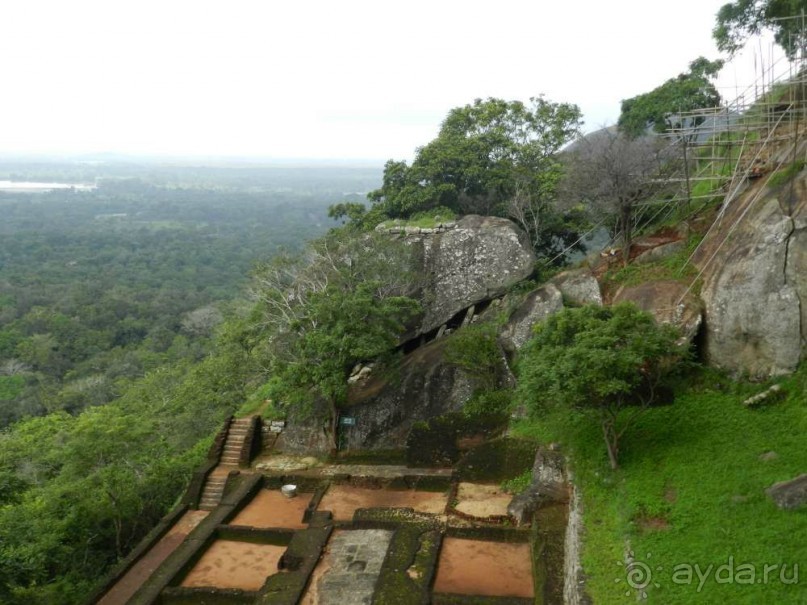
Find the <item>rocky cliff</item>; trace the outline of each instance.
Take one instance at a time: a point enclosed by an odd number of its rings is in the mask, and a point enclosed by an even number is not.
[[[804,345],[807,338],[807,308],[801,301],[807,302],[807,175],[803,172],[792,181],[771,189],[759,181],[726,207],[725,212],[706,237],[694,262],[703,270],[702,300],[704,304],[705,354],[710,363],[736,373],[743,373],[755,378],[793,372],[804,354]]]
[[[419,297],[424,311],[416,327],[407,336],[411,338],[438,328],[472,305],[501,295],[511,286],[528,277],[533,272],[535,258],[526,235],[513,223],[507,219],[471,215],[463,217],[448,230],[410,230],[403,236],[413,248],[423,281]]]

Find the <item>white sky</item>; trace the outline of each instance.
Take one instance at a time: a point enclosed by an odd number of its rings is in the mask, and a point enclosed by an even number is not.
[[[549,100],[578,103],[584,113],[587,130],[617,120],[620,100],[647,91],[680,72],[697,56],[718,57],[711,38],[715,12],[726,0],[580,0],[566,3],[555,0],[408,0],[404,2],[292,0],[2,0],[0,12],[0,152],[114,152],[314,158],[410,158],[416,147],[432,140],[448,110],[482,96],[526,100],[543,92]],[[750,79],[731,68],[723,83],[747,83]]]

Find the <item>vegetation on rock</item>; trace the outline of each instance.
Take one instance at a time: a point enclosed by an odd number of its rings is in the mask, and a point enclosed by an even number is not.
[[[577,134],[580,123],[580,111],[575,105],[551,102],[537,96],[528,104],[491,98],[450,110],[436,138],[418,150],[411,166],[404,161],[389,160],[385,166],[382,186],[367,195],[374,206],[368,211],[355,203],[332,207],[332,216],[349,219],[356,225],[372,227],[386,219],[406,218],[440,207],[455,213],[503,216],[513,219],[527,232],[538,255],[551,258],[575,240],[582,218],[570,210],[565,215],[555,206],[556,191],[562,172],[557,152]]]
[[[401,243],[397,244],[378,234],[353,234],[348,231],[336,231],[310,245],[306,254],[296,257],[281,256],[256,271],[253,292],[259,302],[254,314],[259,330],[260,347],[268,374],[273,380],[276,399],[288,401],[293,396],[300,402],[318,396],[323,397],[329,406],[331,443],[336,447],[336,425],[340,405],[344,403],[347,395],[347,379],[356,362],[373,360],[394,348],[407,323],[419,310],[419,303],[405,295],[412,291],[415,283],[409,250]]]

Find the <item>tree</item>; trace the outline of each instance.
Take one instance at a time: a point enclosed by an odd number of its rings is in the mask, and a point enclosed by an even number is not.
[[[623,261],[626,265],[629,260],[634,228],[635,208],[640,201],[649,198],[661,190],[663,172],[671,167],[670,160],[658,140],[650,136],[631,138],[612,128],[604,128],[580,139],[566,155],[567,173],[563,188],[565,196],[573,203],[585,202],[593,214],[613,218],[613,234],[621,236]]]
[[[803,25],[802,20],[788,17],[800,17],[807,9],[807,0],[736,0],[722,6],[718,12],[716,25],[712,33],[720,50],[732,54],[740,50],[750,36],[760,34],[764,29],[773,31],[775,40],[785,51],[789,59],[794,59],[805,44]]]
[[[419,303],[405,295],[416,289],[409,248],[379,233],[354,235],[336,231],[312,244],[302,257],[282,257],[256,271],[253,293],[259,301],[258,321],[264,328],[262,339],[267,359],[267,370],[280,384],[280,390],[314,393],[322,397],[328,405],[332,446],[336,447],[336,426],[339,408],[347,396],[347,381],[351,368],[359,361],[374,359],[394,348],[405,327],[405,322],[419,310]]]
[[[618,468],[619,441],[632,424],[658,397],[659,387],[684,354],[676,343],[677,331],[669,326],[656,324],[652,316],[627,302],[610,308],[589,305],[584,307],[564,309],[537,326],[533,337],[525,346],[518,364],[519,394],[532,413],[537,414],[555,405],[593,415],[601,426],[611,468]]]
[[[689,64],[689,71],[667,81],[651,91],[622,101],[621,112],[618,122],[619,131],[634,139],[646,134],[649,128],[659,132],[680,127],[682,123],[681,113],[706,108],[715,107],[720,104],[720,96],[712,81],[723,66],[723,60],[709,61],[702,56]]]
[[[385,165],[382,187],[367,196],[388,217],[403,218],[441,206],[459,214],[476,213],[511,217],[527,231],[536,248],[553,241],[563,230],[557,230],[557,215],[552,205],[562,167],[556,154],[579,130],[581,115],[577,105],[554,103],[537,96],[529,104],[492,98],[486,100],[476,99],[473,104],[452,109],[446,117],[436,138],[419,149],[412,164],[390,160]],[[356,209],[340,208],[343,216]]]

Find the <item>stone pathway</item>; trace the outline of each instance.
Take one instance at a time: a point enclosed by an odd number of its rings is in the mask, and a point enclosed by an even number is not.
[[[302,476],[319,477],[330,477],[338,475],[349,475],[353,477],[368,477],[393,479],[404,476],[440,476],[451,477],[453,469],[449,468],[412,468],[402,465],[371,465],[349,464],[324,464],[312,457],[300,457],[288,455],[272,455],[258,458],[253,466],[254,470],[270,474],[275,473],[279,474],[293,472],[297,473]]]
[[[388,530],[340,530],[334,532],[327,547],[326,553],[314,573],[311,588],[302,601],[304,605],[367,605],[371,603],[374,590],[393,532]]]

